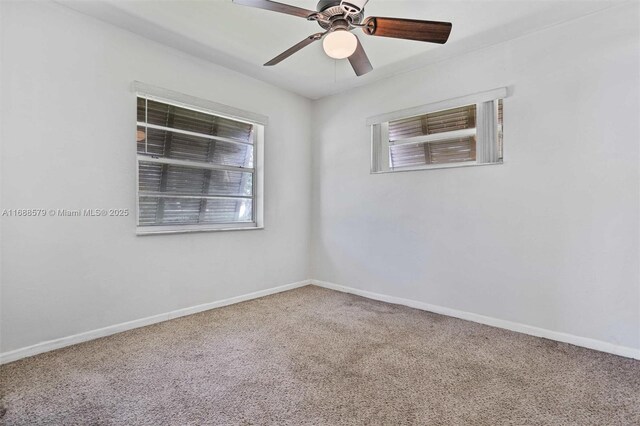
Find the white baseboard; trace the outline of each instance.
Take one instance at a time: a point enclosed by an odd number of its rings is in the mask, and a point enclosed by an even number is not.
[[[367,291],[323,281],[310,279],[209,303],[181,309],[157,315],[110,326],[40,343],[0,354],[0,365],[57,349],[141,327],[197,313],[216,308],[230,305],[305,286],[311,284],[338,291],[353,294],[372,299],[406,306],[509,330],[535,336],[635,359],[640,359],[640,349],[632,348],[598,340],[545,329],[528,325],[426,303]]]
[[[626,347],[603,341],[550,330],[528,325],[449,308],[417,301],[372,292],[318,280],[311,279],[311,283],[318,286],[385,302],[407,306],[413,308],[471,321],[487,325],[548,339],[583,347],[629,358],[640,359],[640,348]]]
[[[30,346],[10,351],[4,353],[0,353],[0,364],[4,364],[35,355],[72,345],[107,336],[121,332],[169,320],[197,313],[216,308],[234,304],[305,286],[311,284],[311,280],[304,280],[298,282],[217,301],[177,310],[110,326],[73,335],[43,342]]]

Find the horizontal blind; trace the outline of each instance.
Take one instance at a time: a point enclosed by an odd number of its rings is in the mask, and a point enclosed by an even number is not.
[[[413,167],[423,165],[468,162],[476,160],[476,140],[474,136],[467,137],[454,137],[433,142],[426,142],[394,145],[390,147],[390,160],[392,168]],[[467,129],[474,129],[476,125],[476,105],[468,105],[461,107],[455,108],[389,122],[389,141],[394,142],[416,137],[438,134]]]
[[[139,199],[138,226],[221,224],[246,223],[254,222],[254,190],[255,180],[254,157],[254,129],[252,124],[210,114],[138,96],[137,111],[138,192]]]
[[[457,130],[475,128],[476,105],[469,105],[463,107],[426,114],[419,116],[393,121],[389,123],[389,137],[391,141],[406,139],[412,137],[447,132]]]
[[[197,111],[175,106],[157,101],[139,97],[137,110],[138,116],[138,122],[145,122],[166,127],[169,122],[171,128],[188,131],[206,135],[225,137],[244,142],[250,143],[250,137],[253,125]]]
[[[161,192],[173,194],[191,195],[228,196],[252,196],[252,174],[248,173],[220,170],[211,170],[171,165],[164,165],[146,161],[139,161],[139,189],[143,192]]]
[[[184,160],[232,166],[242,168],[253,168],[253,147],[248,144],[242,144],[177,133],[170,130],[160,130],[151,128],[145,129],[143,125],[138,127],[139,134],[146,135],[146,139],[138,140],[138,154]]]
[[[390,152],[391,160],[393,167],[408,167],[431,164],[444,164],[475,161],[476,157],[476,144],[475,137],[469,137],[429,143],[390,146]]]

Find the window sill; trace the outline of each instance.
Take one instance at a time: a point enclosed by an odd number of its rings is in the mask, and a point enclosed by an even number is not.
[[[216,232],[239,231],[260,230],[264,230],[264,226],[258,226],[255,224],[250,224],[243,226],[240,224],[231,224],[227,227],[215,226],[208,226],[204,225],[200,226],[138,226],[136,229],[136,236],[175,234],[205,232]]]
[[[473,167],[491,166],[500,165],[504,164],[504,161],[493,163],[483,163],[479,164],[475,162],[462,163],[433,165],[397,168],[393,170],[377,171],[370,171],[370,174],[391,174],[401,172],[419,171],[428,170],[436,170],[456,168]]]

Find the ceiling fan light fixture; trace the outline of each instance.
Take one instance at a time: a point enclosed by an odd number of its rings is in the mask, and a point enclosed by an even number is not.
[[[364,9],[369,0],[319,0],[315,11],[270,0],[233,0],[233,3],[256,8],[290,15],[316,22],[324,30],[311,35],[264,64],[264,66],[272,66],[276,65],[302,49],[317,41],[323,40],[323,47],[326,54],[330,57],[336,59],[348,59],[357,76],[361,76],[373,70],[372,65],[359,39],[349,31],[360,28],[366,36],[384,37],[442,44],[446,43],[451,32],[452,24],[448,22],[370,16],[365,18]]]
[[[323,39],[323,49],[328,56],[335,59],[344,59],[350,57],[356,50],[358,43],[356,36],[347,30],[342,29],[338,29],[331,32]]]

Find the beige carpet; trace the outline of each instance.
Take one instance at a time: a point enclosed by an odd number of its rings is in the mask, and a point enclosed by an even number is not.
[[[2,402],[7,410],[2,420],[6,425],[249,425],[253,424],[302,425],[404,425],[640,425],[640,362],[434,314],[309,286],[303,288],[115,335],[1,366]]]

